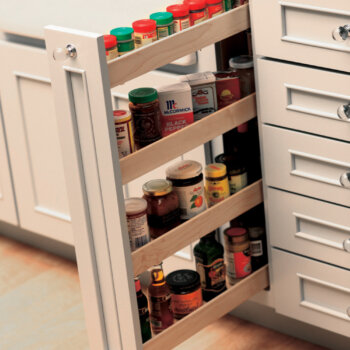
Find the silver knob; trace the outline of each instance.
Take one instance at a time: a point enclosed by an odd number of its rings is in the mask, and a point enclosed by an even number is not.
[[[69,43],[66,47],[66,55],[72,58],[78,57],[77,56],[77,51],[75,46],[70,44]]]
[[[335,29],[332,34],[334,40],[342,42],[348,39],[350,34],[350,25],[343,25],[345,26],[341,26]]]
[[[345,172],[347,173],[343,173],[340,177],[340,184],[345,188],[350,188],[350,172]]]
[[[338,117],[342,120],[346,121],[350,121],[350,104],[346,104],[348,105],[343,105],[339,106],[338,110],[337,111]]]
[[[345,251],[350,252],[350,238],[347,239],[343,241],[343,246]]]

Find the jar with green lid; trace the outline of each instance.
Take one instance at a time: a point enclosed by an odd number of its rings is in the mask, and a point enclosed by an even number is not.
[[[156,21],[157,29],[157,38],[158,40],[171,35],[174,33],[174,27],[173,14],[169,12],[158,12],[150,15],[150,19],[154,20]]]
[[[133,28],[129,27],[119,27],[111,30],[110,33],[111,34],[117,37],[117,44],[119,56],[121,56],[133,50],[134,50],[135,46],[134,39],[134,32]]]
[[[133,118],[134,124],[134,139],[136,148],[139,149],[144,147],[160,139],[161,139],[161,134],[160,111],[158,95],[157,91],[153,88],[146,87],[135,89],[129,92],[129,108]]]

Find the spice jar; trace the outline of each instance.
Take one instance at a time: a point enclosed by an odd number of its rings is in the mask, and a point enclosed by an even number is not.
[[[158,40],[171,35],[174,33],[174,28],[173,17],[172,13],[168,12],[158,12],[150,15],[150,19],[156,21],[157,30],[157,38]]]
[[[113,35],[104,35],[104,41],[106,56],[107,61],[113,60],[114,59],[118,57],[117,38]]]
[[[155,21],[151,19],[141,19],[143,20],[139,20],[132,23],[132,26],[134,30],[135,48],[139,48],[147,45],[157,40],[157,34],[156,30],[157,26]]]
[[[226,10],[224,10],[223,1],[221,0],[206,0],[208,16],[209,19],[221,14]]]
[[[134,122],[134,135],[135,145],[137,149],[144,147],[160,139],[161,139],[160,107],[159,106],[158,93],[154,88],[141,88],[135,89],[129,92],[129,99],[130,101],[129,106]]]
[[[130,198],[125,200],[125,207],[127,220],[128,230],[130,242],[131,251],[134,251],[138,248],[146,244],[150,241],[150,237],[149,230],[147,222],[147,202],[142,198]]]
[[[251,267],[250,244],[246,229],[239,227],[232,227],[224,230],[225,248],[225,254],[226,268],[228,280],[231,285],[235,284],[237,282],[251,273]]]
[[[226,198],[229,197],[230,193],[227,173],[226,166],[220,163],[214,163],[206,166],[205,171],[205,186],[208,205],[210,207],[222,201]]]
[[[169,6],[168,6],[165,11],[172,13],[174,22],[174,33],[176,33],[190,27],[189,8],[187,5],[183,4],[177,4]]]
[[[147,202],[147,214],[151,237],[156,238],[162,235],[180,224],[180,217],[179,200],[177,195],[174,191],[170,181],[163,179],[156,179],[146,182],[143,186],[144,198]]]
[[[130,27],[118,27],[118,28],[111,29],[110,34],[115,35],[117,39],[118,55],[121,56],[133,50],[134,50],[135,46],[134,39],[134,29]]]
[[[230,68],[236,72],[240,79],[240,83],[241,95],[242,98],[249,95],[255,91],[254,72],[253,66],[254,68],[253,58],[247,55],[238,56],[230,59],[229,64]]]
[[[208,18],[206,4],[206,0],[184,0],[184,4],[188,5],[189,6],[190,24],[192,26],[196,24],[200,23],[204,21]]]
[[[170,289],[171,295],[171,307],[175,318],[180,319],[199,308],[202,304],[202,295],[200,277],[196,271],[184,269],[171,272],[166,278],[166,282]]]
[[[133,126],[132,119],[130,112],[125,110],[115,110],[113,112],[115,128],[118,148],[119,158],[122,158],[134,152]]]
[[[204,190],[202,168],[201,164],[195,161],[189,160],[185,160],[176,163],[166,169],[166,178],[172,182],[174,191],[178,194],[180,210],[181,215],[180,216],[182,220],[187,220],[206,210],[206,204],[204,196]]]
[[[223,0],[223,2],[224,10],[227,11],[231,10],[234,6],[233,2],[236,0]]]

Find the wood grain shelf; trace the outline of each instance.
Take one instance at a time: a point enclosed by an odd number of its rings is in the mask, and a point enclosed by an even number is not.
[[[237,217],[259,204],[263,202],[262,185],[262,181],[260,180],[247,187],[184,223],[142,247],[132,253],[132,257],[134,273],[135,277],[150,267],[160,262],[196,240],[214,230],[220,226]]]
[[[234,128],[243,123],[248,121],[256,116],[256,104],[255,93],[254,93],[212,114],[207,117],[188,126],[150,145],[135,152],[120,160],[120,164],[123,184],[127,183],[196,147]]]
[[[269,286],[268,269],[268,264],[230,288],[226,291],[215,298],[173,325],[144,344],[143,350],[158,350],[171,349],[184,341],[202,329],[226,314],[265,288]]]
[[[243,31],[250,27],[249,12],[248,5],[243,5],[216,17],[201,23],[149,45],[122,56],[108,63],[109,76],[111,88],[164,65],[188,54]]]

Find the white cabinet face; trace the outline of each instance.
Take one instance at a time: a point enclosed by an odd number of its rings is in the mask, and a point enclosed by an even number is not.
[[[8,139],[8,145],[13,174],[14,184],[18,207],[20,226],[26,229],[69,244],[73,244],[73,238],[60,147],[56,122],[53,98],[49,76],[47,56],[44,50],[2,42],[0,46],[0,54],[2,63],[0,69],[0,85],[4,122]]]

